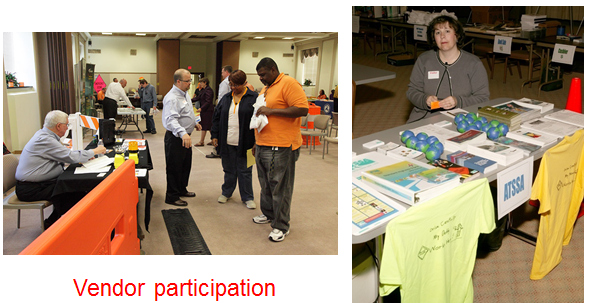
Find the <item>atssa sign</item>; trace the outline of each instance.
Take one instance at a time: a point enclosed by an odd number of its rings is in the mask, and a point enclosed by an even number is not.
[[[522,204],[530,199],[533,174],[533,157],[529,157],[504,170],[497,174],[498,193],[497,200],[498,218],[501,218]]]

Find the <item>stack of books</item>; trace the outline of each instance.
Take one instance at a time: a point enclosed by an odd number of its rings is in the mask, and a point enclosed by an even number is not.
[[[531,152],[532,153],[540,149],[541,147],[540,145],[532,144],[530,143],[517,140],[506,137],[500,137],[492,141],[500,144],[520,149],[523,151],[524,156],[529,156]]]
[[[453,152],[460,150],[466,151],[469,144],[473,144],[482,142],[486,141],[486,134],[483,132],[475,130],[469,130],[464,133],[454,137],[446,139],[444,145],[446,150]]]
[[[518,100],[514,100],[514,102],[522,106],[523,106],[535,109],[539,109],[541,114],[545,113],[554,108],[554,104],[552,103],[545,102],[532,99],[524,98]]]
[[[461,184],[460,175],[442,168],[437,168],[421,162],[409,160],[374,169],[365,171],[361,173],[362,181],[370,185],[375,189],[402,202],[412,205],[425,202],[439,195],[452,189]]]
[[[513,131],[509,131],[506,136],[508,138],[525,142],[543,147],[554,143],[560,138],[554,135],[542,133],[533,130],[523,129]]]
[[[480,171],[485,174],[497,169],[498,165],[495,161],[482,157],[463,151],[459,151],[447,155],[447,160],[448,160],[456,164]]]
[[[496,162],[501,165],[506,166],[511,164],[523,158],[523,151],[519,149],[500,144],[489,140],[485,140],[487,141],[481,143],[469,145],[467,151],[472,154],[490,159]]]
[[[520,127],[522,120],[519,114],[507,111],[489,106],[485,106],[478,110],[478,115],[481,117],[485,117],[489,121],[496,120],[501,123],[507,124],[510,130],[517,129]]]
[[[584,116],[583,114],[564,109],[547,115],[546,114],[545,118],[574,125],[583,128],[584,126]]]
[[[513,101],[511,101],[504,103],[493,106],[496,108],[519,114],[521,118],[521,122],[522,122],[538,118],[541,116],[541,112],[539,109],[535,109],[523,106],[520,105]]]
[[[437,159],[427,163],[433,166],[443,168],[455,173],[461,175],[460,180],[463,183],[468,182],[477,178],[481,175],[479,171],[462,166],[449,161],[444,159]]]
[[[522,124],[522,128],[529,131],[538,132],[547,134],[557,136],[561,138],[569,135],[573,135],[576,131],[582,128],[572,124],[564,123],[559,121],[546,118],[541,118],[528,121]]]

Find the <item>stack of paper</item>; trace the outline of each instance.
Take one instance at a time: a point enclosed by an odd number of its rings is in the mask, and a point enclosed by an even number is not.
[[[564,123],[556,120],[552,120],[547,118],[541,118],[526,122],[522,124],[522,128],[530,131],[543,133],[552,135],[560,137],[564,137],[568,135],[572,135],[581,128],[572,124]]]
[[[468,146],[467,152],[492,160],[504,166],[509,165],[523,158],[523,151],[519,149],[500,144],[489,140],[486,140],[485,142],[474,144]]]
[[[539,24],[545,22],[547,17],[546,15],[545,15],[544,15],[522,14],[521,19],[522,30],[532,30],[537,28]]]
[[[564,109],[547,115],[546,114],[545,118],[574,125],[583,128],[584,126],[584,116],[583,114]]]
[[[525,98],[523,98],[518,100],[514,100],[514,102],[522,106],[528,107],[530,108],[539,109],[541,113],[542,114],[554,108],[554,104],[537,100]]]
[[[110,158],[106,156],[102,156],[91,160],[87,162],[82,164],[82,167],[77,167],[74,173],[77,174],[94,173],[98,173],[107,172],[111,169],[111,165],[114,161],[114,158]]]

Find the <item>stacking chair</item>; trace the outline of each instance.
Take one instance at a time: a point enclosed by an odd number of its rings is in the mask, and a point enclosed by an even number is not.
[[[496,63],[505,63],[506,59],[509,56],[505,54],[494,53],[492,44],[487,43],[485,44],[474,44],[473,49],[474,54],[483,54],[485,57],[487,63],[490,70],[490,79],[493,79],[495,67]],[[512,70],[508,65],[508,70],[512,76]]]
[[[323,150],[322,159],[324,159],[324,156],[327,152],[328,154],[328,145],[329,143],[333,143],[338,144],[338,137],[324,137],[324,143]]]
[[[314,119],[314,129],[312,130],[302,130],[301,133],[302,135],[307,137],[308,146],[309,148],[309,143],[312,138],[317,137],[325,137],[327,134],[328,122],[330,117],[327,115],[317,115]],[[311,147],[310,149],[310,155],[311,153]],[[314,144],[314,148],[315,150],[315,146]]]
[[[40,210],[40,215],[41,229],[44,230],[44,209],[51,205],[50,201],[43,200],[32,202],[23,202],[18,199],[15,192],[16,180],[15,175],[18,164],[18,160],[15,155],[11,154],[3,155],[3,193],[4,191],[3,206],[4,209],[17,209],[17,228],[20,228],[20,213],[21,209],[36,209]]]
[[[503,83],[506,83],[506,77],[507,75],[506,70],[512,65],[516,64],[520,80],[522,79],[522,75],[520,62],[523,61],[528,65],[530,59],[528,50],[513,50],[509,56],[505,58],[504,76]],[[540,58],[537,54],[533,52],[532,61],[532,71],[528,71],[532,78],[532,73],[535,69],[535,66],[538,62],[540,65]],[[512,71],[511,74],[512,76]],[[531,84],[532,86],[532,81]]]
[[[333,129],[337,130],[336,131],[336,137],[338,133],[338,114],[337,112],[333,112],[332,115],[333,116],[332,121],[330,126],[330,130],[328,136],[331,136],[332,130]]]

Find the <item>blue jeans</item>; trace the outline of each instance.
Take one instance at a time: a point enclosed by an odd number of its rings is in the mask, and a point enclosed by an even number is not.
[[[252,167],[247,167],[247,158],[245,157],[238,156],[238,147],[234,146],[228,145],[228,154],[221,156],[221,160],[224,173],[224,182],[222,186],[222,194],[226,197],[231,197],[236,187],[236,184],[239,183],[239,189],[241,198],[243,202],[253,200],[252,173]]]
[[[141,105],[142,111],[143,109],[146,113],[145,117],[146,119],[146,130],[153,132],[156,131],[154,120],[152,115],[149,115],[150,111],[150,110],[153,106],[153,102],[148,102],[150,103],[144,102],[142,102]]]
[[[291,147],[274,147],[262,146],[256,145],[256,161],[258,176],[261,188],[260,201],[261,212],[271,221],[272,229],[278,229],[284,232],[290,229],[290,209],[294,185],[295,171],[295,164],[299,157],[300,149],[292,150]]]

